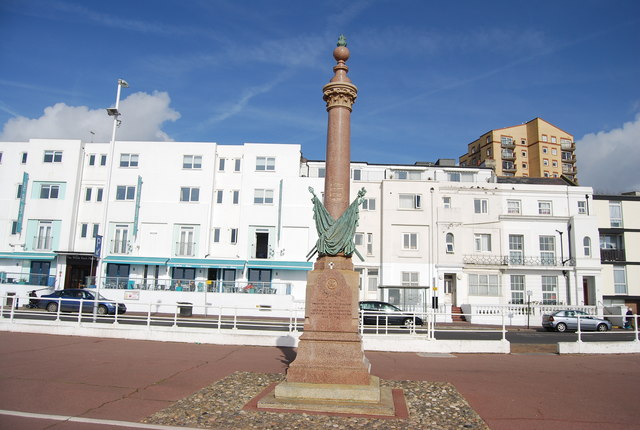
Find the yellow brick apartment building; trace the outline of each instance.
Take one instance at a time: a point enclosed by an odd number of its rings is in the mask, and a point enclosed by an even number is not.
[[[564,177],[577,183],[577,173],[575,153],[575,143],[572,135],[548,122],[540,118],[536,118],[528,122],[518,125],[488,131],[476,140],[468,144],[467,153],[461,156],[459,160],[461,166],[480,166],[493,167],[497,176],[539,177]]]

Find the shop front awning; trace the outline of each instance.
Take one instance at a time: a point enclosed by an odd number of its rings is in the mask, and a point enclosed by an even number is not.
[[[129,256],[120,256],[112,255],[104,258],[104,262],[108,263],[127,264],[154,265],[166,265],[169,259],[165,257],[151,257]]]
[[[0,252],[0,259],[13,259],[36,260],[53,260],[57,255],[53,253],[26,252]]]
[[[208,259],[189,258],[170,258],[167,264],[171,267],[180,267],[203,268],[211,268],[234,269],[240,270],[243,269],[245,261],[241,260]]]
[[[289,261],[267,260],[250,260],[246,262],[248,268],[259,269],[287,270],[300,270],[309,271],[313,269],[313,262],[299,261]]]

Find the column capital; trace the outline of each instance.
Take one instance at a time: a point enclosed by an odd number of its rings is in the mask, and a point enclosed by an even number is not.
[[[326,103],[327,112],[334,107],[345,107],[351,111],[357,97],[357,87],[351,83],[345,82],[330,82],[323,87],[323,99]]]

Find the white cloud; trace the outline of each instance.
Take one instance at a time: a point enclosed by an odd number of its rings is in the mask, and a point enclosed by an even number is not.
[[[637,114],[635,120],[625,123],[622,127],[610,130],[587,134],[576,142],[576,148],[578,164],[578,177],[581,185],[592,186],[599,193],[618,193],[628,191],[640,191],[640,174],[638,173],[640,164],[640,114]]]
[[[1,141],[27,141],[31,138],[52,138],[81,139],[86,141],[107,142],[111,137],[113,123],[112,118],[107,116],[105,109],[90,109],[85,106],[69,106],[64,103],[58,103],[44,109],[44,113],[41,117],[32,119],[20,116],[11,119],[4,124],[0,137]],[[171,97],[165,92],[154,92],[150,94],[139,92],[130,95],[120,102],[119,108],[121,115],[122,124],[118,129],[117,136],[118,140],[172,140],[161,128],[164,122],[177,120],[181,115],[169,106]]]

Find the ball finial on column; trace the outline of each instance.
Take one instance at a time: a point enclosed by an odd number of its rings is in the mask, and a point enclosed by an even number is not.
[[[339,40],[338,38],[337,46],[334,50],[333,55],[337,62],[342,63],[346,62],[349,58],[350,53],[347,47],[346,39],[344,35],[340,35]]]

